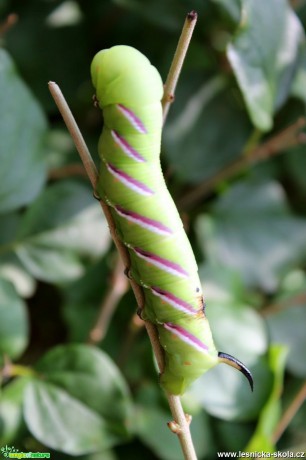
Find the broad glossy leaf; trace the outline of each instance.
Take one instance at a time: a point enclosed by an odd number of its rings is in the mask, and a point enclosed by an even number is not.
[[[23,267],[21,263],[18,259],[14,254],[11,254],[3,260],[3,258],[0,262],[0,277],[5,279],[11,282],[14,286],[18,294],[22,297],[26,298],[30,297],[35,293],[36,283],[34,279],[27,270]]]
[[[257,312],[253,309],[236,301],[232,300],[231,302],[218,302],[210,301],[207,306],[207,316],[209,320],[217,348],[221,351],[226,352],[234,356],[247,363],[252,363],[258,356],[262,355],[267,351],[268,341],[267,333],[264,321]]]
[[[86,41],[87,37],[84,30],[84,20],[67,26],[58,27],[49,19],[61,3],[75,3],[77,8],[77,2],[47,2],[29,3],[21,2],[13,6],[14,10],[23,21],[18,21],[17,27],[12,27],[6,35],[6,46],[15,58],[22,73],[46,108],[57,114],[57,109],[47,89],[47,83],[50,79],[59,82],[67,100],[72,103],[77,99],[80,82],[84,81],[88,76],[88,69],[90,61],[86,47]],[[28,54],[25,50],[30,50],[32,59],[29,59]],[[79,51],[75,53],[71,52],[71,46]]]
[[[206,411],[212,415],[225,420],[246,421],[256,418],[270,393],[272,385],[272,376],[268,365],[263,358],[258,360],[255,365],[249,366],[254,378],[254,392],[252,393],[248,383],[244,377],[239,371],[224,364],[220,364],[199,378],[191,387],[192,396],[199,402]]]
[[[102,212],[98,204],[94,201],[90,192],[86,187],[74,182],[61,182],[45,190],[27,211],[21,221],[14,246],[15,251],[18,257],[33,276],[43,280],[55,282],[63,282],[77,278],[83,273],[84,267],[82,261],[86,258],[96,258],[104,253],[108,249],[110,241],[109,231]]]
[[[85,405],[73,398],[64,390],[44,381],[37,381],[30,382],[26,390],[24,416],[28,427],[34,436],[44,444],[51,448],[75,455],[93,452],[110,447],[114,441],[107,431],[104,420]]]
[[[24,303],[17,293],[13,285],[5,279],[0,278],[0,352],[6,354],[13,359],[18,358],[24,351],[28,343],[28,321],[26,307]]]
[[[305,330],[306,318],[306,312],[305,303],[300,304],[293,302],[287,307],[274,312],[267,316],[267,322],[272,341],[288,347],[288,357],[286,365],[287,369],[295,375],[299,377],[306,377],[306,364],[305,360],[306,338]]]
[[[199,219],[196,226],[198,239],[210,261],[236,270],[246,283],[253,286],[258,285],[269,292],[276,288],[280,275],[299,262],[305,253],[306,243],[306,221],[290,214],[281,187],[275,182],[266,182],[242,181],[229,189],[213,206],[211,216],[204,216]]]
[[[302,51],[302,44],[305,40],[302,26],[299,20],[288,4],[287,0],[255,0],[243,0],[242,18],[235,36],[229,45],[227,54],[234,71],[247,106],[251,118],[255,126],[263,131],[271,130],[273,123],[273,116],[275,111],[287,98],[290,92],[296,70]]]
[[[79,345],[59,346],[51,351],[40,361],[37,367],[39,375],[28,387],[25,402],[25,418],[28,426],[34,436],[48,446],[60,451],[74,455],[89,453],[108,448],[125,440],[129,434],[128,424],[131,413],[131,403],[129,393],[125,383],[117,368],[107,356],[96,348]]]
[[[32,276],[24,268],[16,256],[12,251],[14,249],[14,245],[21,218],[17,211],[1,215],[0,238],[0,277],[6,279],[12,283],[20,296],[27,297],[33,295],[35,288],[35,282]]]
[[[237,103],[235,93],[228,88],[226,80],[222,77],[218,76],[203,84],[203,74],[201,78],[201,83],[198,82],[199,75],[193,76],[189,74],[181,83],[182,89],[178,88],[177,101],[169,116],[169,121],[165,127],[163,144],[168,161],[171,168],[182,181],[193,183],[197,183],[213,175],[221,169],[232,162],[242,151],[251,131],[251,127],[246,114]]]
[[[2,390],[0,402],[0,440],[1,446],[13,443],[21,429],[24,428],[24,423],[22,413],[22,409],[25,389],[29,381],[29,377],[20,377],[7,384],[3,390]]]
[[[1,141],[0,158],[1,163],[0,176],[0,212],[3,213],[18,208],[31,202],[39,193],[45,180],[45,172],[46,168],[45,159],[44,141],[47,127],[45,116],[35,99],[19,76],[12,60],[6,50],[0,49],[0,137]]]

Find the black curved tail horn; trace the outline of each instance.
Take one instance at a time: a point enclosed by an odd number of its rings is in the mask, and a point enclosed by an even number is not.
[[[252,392],[253,390],[253,378],[251,373],[244,364],[237,359],[230,355],[222,352],[218,352],[219,361],[220,363],[224,363],[229,365],[239,370],[247,379],[250,385]]]

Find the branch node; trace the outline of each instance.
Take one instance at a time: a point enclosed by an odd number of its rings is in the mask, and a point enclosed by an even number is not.
[[[180,426],[177,422],[173,421],[167,423],[168,428],[172,431],[171,432],[177,435],[181,433],[182,431]]]

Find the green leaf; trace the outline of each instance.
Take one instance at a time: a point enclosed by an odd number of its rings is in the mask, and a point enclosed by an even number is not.
[[[76,455],[93,452],[104,448],[108,448],[114,441],[107,432],[104,421],[95,413],[84,405],[73,398],[63,390],[43,381],[36,381],[30,383],[26,390],[25,399],[25,409],[24,416],[28,427],[34,436],[43,443],[49,447],[71,454]]]
[[[255,310],[238,302],[233,300],[229,302],[224,302],[210,301],[207,306],[207,314],[211,327],[216,345],[218,349],[233,355],[243,361],[252,363],[252,361],[266,352],[268,344],[267,334],[265,324],[263,320]]]
[[[244,0],[242,17],[237,33],[228,47],[227,54],[234,71],[247,106],[252,121],[256,127],[263,131],[271,130],[273,123],[273,116],[275,111],[287,98],[290,92],[297,66],[302,50],[301,46],[304,39],[303,29],[299,20],[288,4],[287,0],[271,0],[267,2],[263,0]]]
[[[272,377],[269,367],[263,358],[256,360],[256,363],[249,367],[254,379],[254,392],[252,393],[246,380],[239,371],[224,364],[220,364],[202,376],[192,385],[191,389],[192,395],[208,413],[223,420],[246,421],[256,418],[270,393],[272,385]]]
[[[0,352],[7,354],[10,358],[15,359],[19,357],[24,351],[28,343],[29,336],[28,329],[28,322],[25,303],[20,298],[16,292],[14,286],[6,280],[0,278]]]
[[[236,270],[248,285],[254,286],[258,285],[268,292],[275,289],[279,281],[279,276],[300,261],[305,252],[306,234],[306,220],[292,216],[288,209],[281,187],[276,182],[253,182],[242,181],[229,189],[213,206],[211,216],[203,216],[199,218],[196,227],[198,238],[211,263],[221,265]]]
[[[24,411],[25,419],[30,430],[35,437],[49,447],[73,455],[79,455],[109,448],[125,440],[129,435],[129,427],[131,412],[131,402],[127,387],[117,368],[107,356],[97,349],[81,345],[59,346],[51,351],[38,363],[37,369],[41,376],[30,383],[26,393]]]
[[[288,370],[298,377],[306,377],[306,364],[305,360],[306,338],[305,332],[306,316],[306,307],[305,302],[301,304],[292,300],[289,307],[278,310],[267,316],[266,318],[272,342],[280,343],[288,347],[289,352],[286,366]]]
[[[16,211],[2,215],[1,219],[0,234],[0,277],[4,278],[11,282],[20,296],[27,297],[33,295],[35,288],[35,282],[33,278],[23,266],[14,253],[10,252],[13,248],[12,241],[16,236],[18,229],[20,225],[21,217]]]
[[[0,403],[0,445],[8,444],[12,443],[24,426],[22,414],[22,408],[24,396],[24,391],[29,381],[29,377],[22,377],[14,380],[7,385],[5,387],[2,391]]]
[[[248,382],[240,372],[223,364],[219,365],[202,376],[191,388],[190,393],[200,404],[206,410],[211,414],[224,420],[249,420],[256,417],[269,394],[271,386],[270,371],[263,357],[268,345],[268,337],[264,321],[256,311],[246,305],[245,300],[257,300],[243,286],[241,282],[232,271],[228,270],[221,266],[211,266],[207,265],[201,265],[199,271],[200,277],[203,282],[203,289],[206,306],[206,312],[217,349],[230,354],[242,361],[252,372],[254,380],[254,392],[251,393]]]
[[[31,274],[39,279],[54,282],[64,282],[77,278],[83,273],[84,267],[83,262],[88,258],[96,258],[100,256],[108,249],[110,242],[109,231],[105,219],[98,203],[94,202],[92,196],[87,188],[77,183],[71,182],[61,182],[45,190],[26,212],[22,218],[16,238],[11,244],[23,265],[28,269]]]
[[[235,96],[228,86],[225,79],[219,76],[199,85],[196,78],[189,74],[187,78],[181,82],[177,96],[178,101],[173,108],[169,116],[169,121],[165,127],[164,136],[164,146],[166,155],[172,169],[181,180],[192,183],[197,183],[215,174],[221,169],[233,161],[241,152],[250,135],[251,127],[245,113],[237,103]]]
[[[0,48],[0,136],[1,142],[0,159],[1,163],[0,178],[0,213],[16,209],[31,202],[39,193],[45,180],[45,154],[43,143],[47,128],[46,119],[37,102],[17,74],[16,69],[8,53]]]
[[[274,383],[269,397],[265,405],[261,411],[256,429],[250,441],[245,449],[248,452],[260,451],[263,450],[267,452],[275,452],[275,446],[273,442],[273,434],[281,413],[281,404],[280,399],[282,392],[286,359],[288,352],[288,348],[280,345],[272,345],[269,354],[269,364],[274,376]]]
[[[36,4],[26,4],[22,2],[15,6],[14,10],[23,21],[18,21],[17,27],[11,27],[6,36],[6,46],[14,57],[26,80],[30,83],[39,99],[47,109],[56,113],[57,110],[53,100],[47,90],[47,82],[51,79],[60,83],[63,92],[69,102],[77,99],[80,82],[88,78],[88,68],[90,61],[86,47],[88,38],[85,33],[84,21],[80,21],[76,24],[68,26],[58,27],[50,22],[50,17],[56,10],[60,3],[70,3],[68,2],[40,2]],[[75,46],[77,53],[71,53],[71,46]],[[28,51],[32,55],[30,60],[28,56]],[[68,59],[62,58],[69,55]]]
[[[11,282],[14,286],[18,294],[22,297],[26,298],[30,297],[34,294],[36,287],[36,283],[34,279],[26,269],[22,265],[20,261],[14,254],[11,254],[3,260],[1,260],[0,269],[0,277],[5,279]]]

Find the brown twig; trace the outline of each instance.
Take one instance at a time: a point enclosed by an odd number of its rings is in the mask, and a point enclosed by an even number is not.
[[[187,14],[187,15],[182,31],[172,62],[166,81],[164,88],[164,95],[162,100],[163,114],[163,122],[167,118],[168,112],[171,104],[174,100],[174,96],[177,83],[182,67],[189,45],[197,20],[197,14],[194,10]]]
[[[280,438],[290,423],[291,421],[302,405],[306,398],[306,380],[286,410],[277,425],[273,434],[273,443],[276,443]]]
[[[306,119],[302,116],[294,123],[259,146],[248,152],[248,154],[240,157],[231,164],[223,169],[214,176],[200,184],[190,191],[185,194],[182,198],[178,200],[178,205],[179,209],[186,209],[192,207],[212,192],[221,181],[227,180],[249,166],[258,162],[265,160],[281,153],[285,150],[302,143],[306,143],[306,134],[300,131],[306,124]]]
[[[106,334],[109,324],[119,302],[128,289],[128,282],[127,278],[124,274],[124,266],[120,257],[117,257],[117,259],[114,270],[113,270],[109,288],[104,298],[100,308],[99,313],[94,325],[89,334],[88,343],[92,344],[96,344],[103,340]]]

